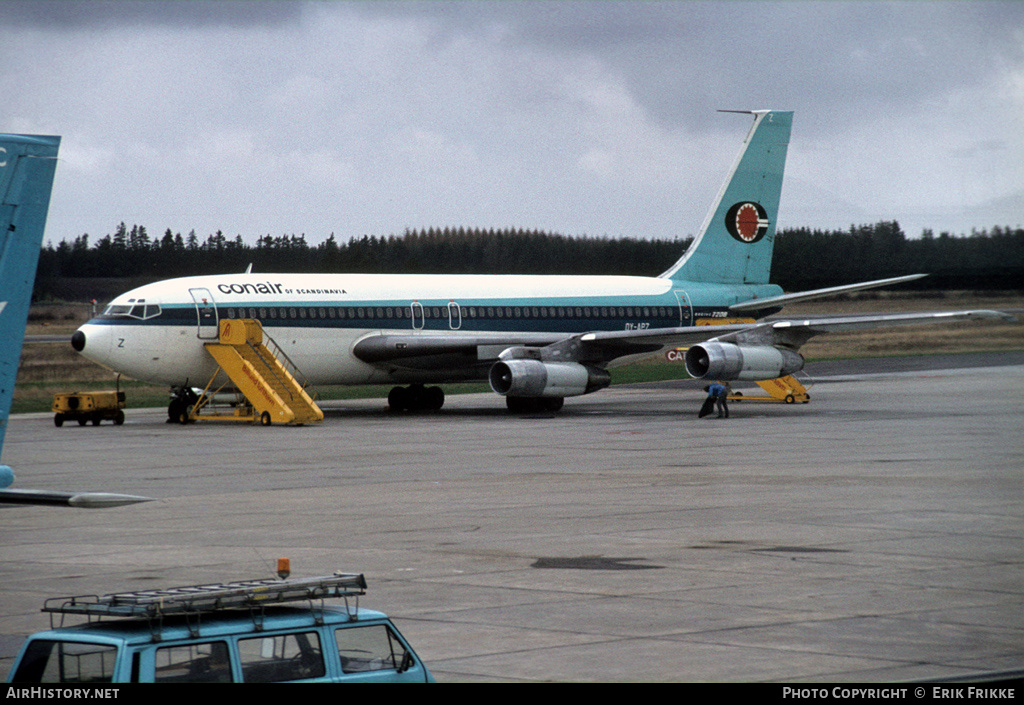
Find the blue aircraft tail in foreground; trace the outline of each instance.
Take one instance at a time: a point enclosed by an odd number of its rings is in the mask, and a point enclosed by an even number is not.
[[[37,264],[40,251],[56,164],[60,137],[43,136],[0,135],[0,332],[0,449],[2,447],[25,330]]]
[[[55,171],[60,137],[0,134],[0,452],[4,441],[18,368]],[[60,504],[85,507],[105,507],[148,500],[144,498],[104,493],[86,493],[0,489],[0,502],[27,504]],[[7,488],[15,477],[10,467],[0,464],[0,488]]]

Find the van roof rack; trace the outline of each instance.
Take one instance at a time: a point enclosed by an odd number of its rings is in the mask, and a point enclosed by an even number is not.
[[[268,605],[299,601],[309,601],[365,595],[366,583],[363,574],[350,574],[337,572],[332,575],[308,578],[278,579],[264,579],[107,594],[102,596],[88,595],[48,598],[44,603],[43,612],[108,617],[142,617],[151,618],[179,614],[193,615],[234,608],[261,608]]]

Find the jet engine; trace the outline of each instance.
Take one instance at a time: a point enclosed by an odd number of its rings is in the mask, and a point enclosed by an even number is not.
[[[754,346],[717,342],[709,342],[690,347],[685,354],[685,364],[687,371],[692,377],[724,380],[758,381],[779,378],[801,370],[804,365],[804,358],[799,354],[790,350],[769,346]]]
[[[561,397],[582,395],[596,391],[610,385],[610,375],[606,370],[573,362],[544,362],[534,359],[511,359],[494,363],[490,369],[488,378],[491,388],[498,394],[505,396],[534,398],[539,397]]]

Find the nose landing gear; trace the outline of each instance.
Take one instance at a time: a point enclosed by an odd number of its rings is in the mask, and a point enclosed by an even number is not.
[[[445,398],[443,390],[439,387],[425,387],[420,384],[414,384],[407,387],[393,387],[388,396],[388,403],[391,411],[435,411],[442,408]]]

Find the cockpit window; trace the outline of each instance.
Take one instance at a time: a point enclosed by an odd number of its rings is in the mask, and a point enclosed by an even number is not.
[[[129,299],[125,303],[111,303],[104,312],[104,315],[111,316],[117,316],[133,318],[141,320],[146,320],[161,315],[161,309],[158,303],[146,303],[145,299]]]

